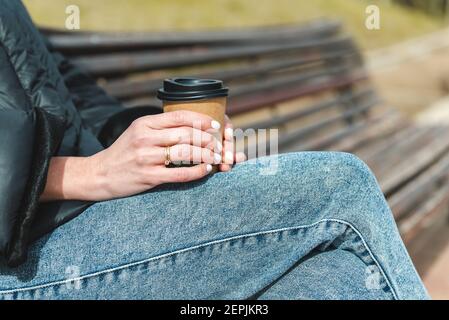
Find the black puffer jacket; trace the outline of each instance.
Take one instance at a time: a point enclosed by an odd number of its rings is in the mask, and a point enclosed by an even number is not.
[[[54,156],[89,156],[104,148],[97,138],[111,116],[125,111],[121,104],[105,94],[88,76],[58,53],[52,51],[45,40],[33,24],[25,8],[19,0],[0,0],[0,263],[6,263],[11,266],[17,265],[25,260],[28,245],[37,238],[66,222],[85,210],[91,203],[79,201],[62,201],[39,204],[38,199],[44,188],[50,158]]]

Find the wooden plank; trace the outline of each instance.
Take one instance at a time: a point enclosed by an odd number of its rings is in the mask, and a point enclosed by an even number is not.
[[[287,123],[287,122],[306,117],[319,112],[342,105],[350,100],[360,98],[369,99],[374,97],[374,92],[370,89],[366,89],[354,93],[353,96],[347,96],[343,97],[339,96],[312,104],[296,111],[281,115],[278,115],[266,120],[256,122],[252,122],[245,125],[244,129],[251,128],[255,129],[266,128],[271,128],[281,126]]]
[[[341,128],[332,130],[323,136],[311,139],[310,141],[301,142],[295,146],[286,150],[289,151],[310,151],[321,150],[344,151],[338,147],[339,142],[340,144],[347,140],[351,140],[352,137],[357,136],[363,136],[363,132],[372,126],[375,126],[386,119],[391,117],[392,113],[391,110],[373,117],[359,117],[358,121],[346,125]]]
[[[362,130],[339,142],[331,146],[332,150],[336,150],[345,152],[356,153],[361,146],[368,146],[380,140],[388,139],[395,133],[407,126],[408,122],[395,110],[391,109],[376,117],[378,120],[368,122]]]
[[[366,163],[373,169],[377,176],[381,179],[384,177],[389,175],[389,169],[403,163],[404,159],[410,155],[414,154],[418,146],[425,145],[431,142],[434,138],[434,133],[433,128],[416,128],[415,126],[408,136],[404,139],[397,141],[385,150],[366,159]]]
[[[446,184],[436,192],[417,208],[407,216],[407,218],[400,221],[398,227],[403,239],[406,244],[410,242],[420,233],[425,229],[430,227],[434,221],[443,215],[447,215],[449,206],[449,184]]]
[[[302,57],[288,57],[284,60],[279,60],[265,61],[256,64],[252,63],[245,66],[240,66],[224,69],[221,66],[219,71],[194,73],[193,77],[209,79],[219,79],[225,82],[236,80],[243,81],[250,77],[267,76],[274,72],[278,73],[289,68],[303,66],[308,64],[317,63],[323,64],[328,60],[338,57],[345,58],[349,58],[355,54],[355,50],[349,49],[347,50],[341,50],[331,53],[318,53],[312,54]],[[160,88],[163,80],[169,76],[162,77],[164,78],[131,80],[127,79],[114,80],[104,83],[103,87],[107,92],[117,98],[122,100],[149,95],[155,92]]]
[[[389,202],[395,217],[398,220],[402,218],[412,211],[423,201],[430,197],[435,190],[444,182],[447,182],[449,175],[449,152],[433,166],[427,170],[403,188],[389,197]]]
[[[286,150],[290,150],[290,148],[294,146],[298,146],[298,142],[299,142],[328,126],[337,122],[342,121],[348,118],[362,113],[368,110],[374,106],[379,101],[374,100],[368,101],[361,105],[353,109],[350,109],[335,116],[330,117],[323,120],[319,122],[299,129],[285,135],[281,135],[279,139],[279,149],[283,151]]]
[[[396,145],[402,141],[408,140],[411,136],[416,130],[409,121],[404,127],[395,132],[387,139],[381,139],[373,141],[371,144],[363,145],[358,146],[355,152],[363,159],[368,162],[370,158],[372,163],[375,157],[388,152],[390,150]]]
[[[332,37],[340,31],[341,23],[337,21],[317,21],[309,24],[261,27],[233,28],[220,30],[204,31],[181,31],[159,32],[65,32],[53,29],[41,29],[41,32],[47,35],[55,50],[61,51],[67,54],[71,54],[91,52],[94,53],[119,51],[119,50],[128,52],[138,50],[166,47],[185,46],[208,45],[263,42],[267,42],[271,41],[275,42],[296,41],[321,38]]]
[[[277,83],[270,86],[268,82],[262,83],[258,83],[255,85],[232,95],[229,100],[229,106],[228,110],[229,114],[236,114],[249,111],[264,105],[270,105],[290,100],[294,98],[305,96],[332,89],[336,89],[340,87],[359,82],[367,79],[367,75],[362,70],[349,75],[343,75],[339,74],[335,70],[336,74],[332,77],[326,76],[317,79],[311,83],[309,82],[305,83],[305,76],[300,76],[295,80],[293,79]],[[235,95],[240,94],[240,96]]]
[[[344,126],[337,130],[333,130],[328,134],[323,137],[319,137],[298,145],[293,149],[288,149],[291,151],[309,151],[324,150],[328,148],[332,145],[353,134],[359,131],[368,124],[368,119],[362,117],[361,121]]]
[[[438,132],[440,135],[436,135],[436,139],[426,145],[417,146],[417,151],[405,158],[403,162],[399,165],[391,167],[383,178],[381,177],[379,181],[382,189],[387,196],[394,192],[398,188],[402,185],[408,182],[435,163],[442,156],[449,151],[449,139],[441,139],[444,135]],[[447,137],[448,132],[446,132]]]
[[[247,85],[240,87],[236,86],[235,88],[231,87],[228,103],[227,113],[231,116],[254,110],[263,106],[267,106],[297,98],[318,93],[363,81],[367,79],[366,73],[362,70],[353,73],[349,75],[341,76],[336,72],[342,72],[343,69],[338,70],[337,68],[332,71],[336,73],[331,77],[322,75],[316,78],[317,74],[295,76],[276,80],[263,80],[257,83]],[[133,100],[126,102],[127,107],[146,105],[159,106],[162,104],[155,98],[142,98]],[[315,81],[308,81],[313,79]]]
[[[326,40],[313,40],[297,43],[256,45],[242,46],[234,46],[216,47],[207,49],[183,50],[144,51],[136,53],[117,53],[89,56],[80,56],[71,60],[81,66],[91,74],[97,77],[112,77],[130,73],[181,67],[196,65],[201,65],[209,63],[237,59],[258,57],[311,50],[319,50],[325,48],[336,50],[345,48],[349,48],[353,46],[351,39],[347,37],[338,37],[338,38]]]

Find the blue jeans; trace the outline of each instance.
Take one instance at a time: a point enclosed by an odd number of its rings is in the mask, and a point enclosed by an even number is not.
[[[96,203],[79,216],[32,245],[27,263],[16,269],[0,268],[0,298],[9,299],[318,299],[426,299],[428,296],[400,238],[392,215],[374,177],[365,164],[352,155],[341,153],[288,153],[238,164],[230,173],[218,173],[195,183],[161,186],[151,191],[131,197]]]

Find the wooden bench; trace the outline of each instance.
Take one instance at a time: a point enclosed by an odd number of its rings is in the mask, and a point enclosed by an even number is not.
[[[144,104],[161,105],[155,98],[155,93],[165,77],[184,75],[222,79],[231,89],[228,112],[238,128],[279,128],[279,151],[336,150],[355,153],[372,168],[390,204],[405,242],[411,247],[416,238],[446,218],[449,196],[449,128],[439,125],[425,126],[415,124],[384,103],[374,89],[364,68],[363,57],[353,40],[342,32],[340,24],[334,21],[316,21],[307,25],[241,29],[220,31],[165,33],[73,33],[44,30],[54,47],[87,70],[112,95],[130,107]]]

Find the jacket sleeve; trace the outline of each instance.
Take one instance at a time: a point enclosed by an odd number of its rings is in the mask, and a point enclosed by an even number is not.
[[[61,119],[38,108],[34,108],[29,111],[14,109],[0,109],[0,162],[0,219],[0,255],[9,266],[16,266],[23,262],[26,256],[29,232],[37,208],[40,195],[44,188],[50,159],[57,148],[62,138],[64,130],[64,123]]]
[[[63,101],[58,93],[61,87],[55,71],[51,66],[44,45],[37,40],[37,32],[21,2],[0,0],[0,143],[0,263],[16,266],[25,260],[33,221],[37,214],[38,201],[46,183],[46,175],[51,158],[61,143],[66,126],[66,113],[62,107]]]
[[[89,76],[86,72],[59,53],[52,51],[53,60],[54,60],[69,92],[70,96],[82,119],[85,126],[89,129],[97,136],[103,126],[111,116],[125,110],[124,106],[117,100],[109,95],[100,87],[96,83],[95,79]],[[51,50],[51,46],[48,45]]]

